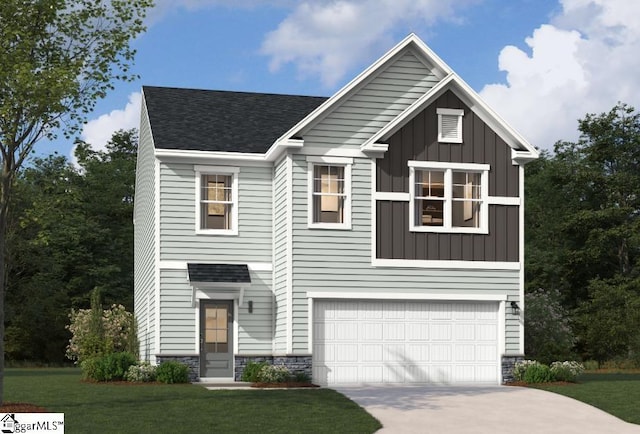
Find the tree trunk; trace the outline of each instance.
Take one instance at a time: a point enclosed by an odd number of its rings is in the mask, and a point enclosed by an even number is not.
[[[5,299],[6,277],[6,247],[7,225],[10,193],[12,181],[11,168],[11,162],[3,161],[1,180],[0,207],[0,405],[4,404],[4,385],[5,363]]]

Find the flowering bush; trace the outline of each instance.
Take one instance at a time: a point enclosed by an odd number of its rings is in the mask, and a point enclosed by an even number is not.
[[[152,365],[147,362],[142,362],[138,364],[130,366],[125,376],[125,380],[132,382],[153,382],[156,378],[156,367]]]
[[[581,363],[573,361],[566,361],[562,362],[552,362],[550,369],[553,376],[556,381],[561,381],[574,382],[578,376],[584,372],[584,367]]]
[[[101,310],[98,294],[94,292],[92,296],[92,309],[72,310],[69,316],[70,324],[66,327],[72,334],[66,353],[66,357],[79,363],[83,360],[110,353],[127,351],[137,356],[138,348],[135,320],[133,314],[129,312],[121,305],[113,305],[107,310]]]
[[[264,383],[278,383],[287,382],[291,377],[291,373],[287,367],[283,365],[264,365],[258,372],[256,376],[256,381]]]
[[[524,381],[524,376],[529,366],[540,364],[539,362],[532,360],[521,360],[523,361],[516,362],[514,367],[513,374],[515,381]]]

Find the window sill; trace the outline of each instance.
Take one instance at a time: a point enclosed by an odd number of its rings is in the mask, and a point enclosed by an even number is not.
[[[445,227],[433,226],[410,226],[410,232],[433,233],[465,234],[482,234],[486,235],[490,232],[485,228],[466,228],[462,227],[458,228]]]
[[[323,223],[318,223],[316,224],[308,224],[308,229],[335,230],[350,230],[352,229],[351,225],[344,224],[340,223],[341,224]]]
[[[221,230],[209,229],[211,230],[203,229],[197,229],[195,233],[198,235],[219,236],[237,236],[239,231],[235,230]]]

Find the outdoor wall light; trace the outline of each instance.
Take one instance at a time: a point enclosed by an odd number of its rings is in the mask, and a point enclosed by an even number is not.
[[[512,301],[511,300],[510,305],[512,310],[512,314],[517,316],[520,312],[520,308],[517,303],[518,302]]]
[[[254,301],[250,300],[248,302],[248,311],[249,313],[253,313],[253,302]]]

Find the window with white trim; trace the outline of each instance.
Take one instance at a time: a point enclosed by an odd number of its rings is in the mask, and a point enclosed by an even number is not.
[[[465,112],[461,109],[457,109],[437,108],[438,122],[438,141],[444,143],[462,143],[462,118]]]
[[[350,183],[352,159],[337,157],[308,157],[309,171],[309,226],[317,228],[350,229],[351,225],[351,210]]]
[[[410,175],[410,230],[425,232],[444,232],[487,233],[488,206],[487,202],[488,190],[488,176],[489,166],[482,164],[463,164],[409,161]]]
[[[238,221],[237,217],[238,197],[237,176],[239,168],[228,167],[196,166],[196,232],[206,234],[234,235],[238,233]]]

